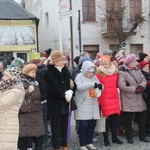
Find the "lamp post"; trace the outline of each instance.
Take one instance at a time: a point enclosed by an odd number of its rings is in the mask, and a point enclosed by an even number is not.
[[[81,39],[81,27],[80,14],[80,10],[78,10],[78,26],[79,40],[79,48],[80,54],[82,52]]]

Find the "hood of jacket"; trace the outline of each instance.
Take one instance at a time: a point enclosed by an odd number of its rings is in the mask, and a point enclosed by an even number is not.
[[[82,65],[81,69],[81,73],[85,76],[86,76],[86,74],[90,68],[94,68],[94,75],[95,75],[97,70],[96,67],[93,62],[89,61],[85,61]]]

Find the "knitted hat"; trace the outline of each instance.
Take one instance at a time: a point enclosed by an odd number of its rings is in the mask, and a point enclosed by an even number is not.
[[[111,58],[110,55],[102,55],[101,58],[101,63],[106,62],[111,62]]]
[[[79,56],[82,57],[83,57],[87,54],[89,53],[87,52],[82,52],[82,54],[81,52]]]
[[[138,54],[139,58],[139,62],[142,62],[146,56],[149,56],[145,53],[141,52]]]
[[[22,70],[23,75],[24,74],[28,74],[31,70],[37,70],[37,66],[35,64],[31,63],[30,63],[26,65],[25,65],[23,69]]]
[[[120,54],[116,54],[115,56],[118,61],[123,58],[125,58],[125,56],[123,54],[119,53]]]
[[[130,54],[125,58],[124,63],[125,65],[126,63],[126,65],[131,63],[138,60],[137,59],[137,58],[135,54]]]
[[[91,61],[92,63],[92,59],[89,57],[83,57],[81,61],[82,63],[86,61]]]
[[[113,51],[111,50],[104,50],[103,53],[103,55],[108,55],[113,54]]]
[[[58,50],[56,50],[52,52],[50,56],[50,62],[53,63],[65,58],[65,56]]]
[[[143,61],[139,63],[141,69],[143,69],[144,66],[150,63],[148,61],[144,61],[143,59]]]
[[[21,72],[20,68],[16,67],[11,67],[13,68],[9,68],[4,71],[4,74],[10,77],[11,78],[20,78],[21,74]]]
[[[9,68],[16,67],[21,68],[22,69],[24,65],[24,61],[25,62],[23,59],[19,58],[14,58],[9,67]],[[12,59],[12,58],[11,57],[11,59]]]

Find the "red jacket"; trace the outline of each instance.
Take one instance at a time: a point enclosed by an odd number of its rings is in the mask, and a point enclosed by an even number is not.
[[[107,117],[113,114],[120,114],[119,96],[118,94],[117,85],[117,80],[118,76],[117,74],[102,76],[98,74],[96,75],[99,81],[104,85],[104,89],[101,95],[98,100],[99,102],[100,107],[101,105],[101,111],[103,116],[106,117]]]

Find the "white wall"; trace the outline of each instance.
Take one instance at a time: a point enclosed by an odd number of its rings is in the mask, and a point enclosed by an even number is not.
[[[60,43],[59,26],[59,0],[34,0],[34,2],[30,0],[25,0],[26,5],[26,9],[31,12],[39,18],[40,18],[39,31],[39,50],[42,51],[48,48],[52,48],[52,50],[61,48],[60,47]],[[116,44],[119,42],[115,39],[113,39],[103,38],[101,32],[101,18],[104,18],[104,12],[102,12],[99,8],[99,4],[103,8],[105,8],[105,1],[97,0],[97,5],[96,9],[97,11],[96,18],[96,22],[92,23],[84,22],[82,20],[82,1],[80,0],[72,0],[72,6],[73,28],[73,39],[74,57],[79,54],[79,49],[76,49],[76,46],[79,46],[79,39],[77,23],[77,12],[80,8],[81,12],[81,28],[82,46],[85,45],[99,45],[99,50],[102,51],[106,49],[109,49],[109,45],[112,44]],[[149,15],[150,9],[149,11],[150,2],[146,0],[142,0],[142,5],[144,12],[145,17],[146,16],[147,20],[142,26],[142,27],[137,29],[138,33],[134,36],[130,37],[126,40],[127,46],[126,50],[126,54],[130,53],[130,44],[143,44],[144,52],[150,53],[150,24]],[[71,53],[70,32],[70,24],[69,17],[67,18],[61,19],[62,47],[64,52],[69,52],[69,54]],[[45,16],[46,11],[49,15],[49,23],[46,23]],[[124,1],[128,4],[130,2]],[[127,13],[129,13],[129,10],[127,10]],[[145,36],[141,36],[142,33]]]

